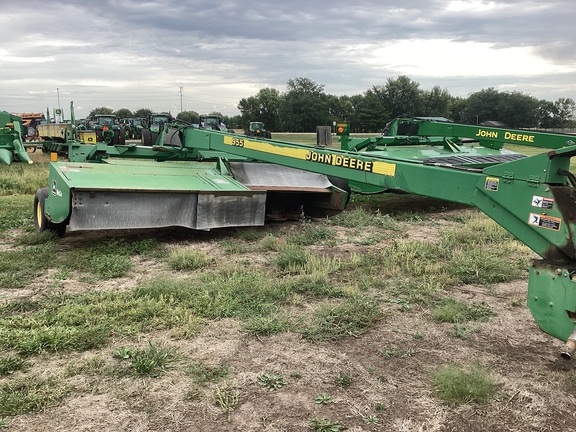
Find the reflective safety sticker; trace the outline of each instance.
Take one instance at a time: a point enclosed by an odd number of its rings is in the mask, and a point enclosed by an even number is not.
[[[549,229],[556,231],[560,231],[561,222],[560,218],[553,217],[545,215],[541,215],[533,213],[530,213],[530,215],[528,223],[533,226]]]

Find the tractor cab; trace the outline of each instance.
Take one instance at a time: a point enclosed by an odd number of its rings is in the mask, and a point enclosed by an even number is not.
[[[119,125],[119,121],[116,117],[115,115],[106,115],[100,114],[102,115],[96,115],[94,118],[94,125],[106,126],[110,126]]]
[[[207,115],[200,117],[200,127],[203,128],[210,129],[214,130],[227,131],[226,126],[222,118],[216,115]]]

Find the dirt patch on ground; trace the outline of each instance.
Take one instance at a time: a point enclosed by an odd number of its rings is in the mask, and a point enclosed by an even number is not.
[[[453,288],[449,294],[459,299],[489,304],[497,315],[466,338],[453,337],[453,325],[433,321],[428,308],[416,306],[406,311],[394,304],[383,305],[387,318],[361,337],[348,337],[332,342],[313,343],[294,333],[283,333],[269,337],[249,337],[236,320],[225,319],[210,321],[196,337],[175,341],[168,331],[148,332],[129,344],[144,347],[150,342],[177,351],[177,361],[160,377],[147,379],[69,372],[76,366],[98,359],[103,364],[115,365],[118,361],[112,355],[114,349],[128,343],[119,335],[104,350],[33,357],[31,369],[0,380],[0,384],[23,375],[59,375],[70,391],[62,403],[38,413],[8,418],[10,431],[241,431],[311,431],[309,420],[315,418],[337,420],[350,431],[522,431],[573,430],[576,405],[573,365],[557,357],[563,344],[540,331],[521,298],[526,298],[526,278],[509,283],[486,287],[465,285]],[[439,367],[451,363],[484,365],[492,371],[499,387],[497,396],[484,405],[473,403],[450,407],[440,401],[431,386],[431,373]],[[90,283],[71,278],[58,286],[58,292],[73,294],[93,290],[131,290],[141,281],[169,270],[162,263],[137,258],[134,270],[128,277]],[[228,417],[216,399],[216,390],[221,384],[209,382],[198,386],[186,371],[195,361],[215,367],[227,366],[230,372],[229,380],[238,392],[238,403]],[[217,242],[231,234],[225,230],[205,234],[177,229],[166,229],[154,234],[170,244],[198,249],[218,258],[246,260],[247,256],[237,257],[224,254]],[[423,223],[405,232],[405,238],[417,240],[435,239],[463,209],[431,215],[434,224]],[[52,292],[52,275],[48,272],[24,289],[0,290],[0,301],[5,302],[20,298],[35,298]],[[151,233],[133,231],[121,233],[71,233],[58,242],[61,248],[73,248],[107,236],[136,240]],[[383,244],[368,246],[348,243],[329,248],[330,255],[341,257],[382,248]],[[258,384],[258,377],[265,373],[282,375],[287,383],[274,392]],[[255,254],[247,259],[266,266],[265,254]],[[321,394],[330,395],[332,403],[316,403]],[[298,229],[297,223],[282,226],[283,230]],[[349,386],[341,386],[343,377],[349,377]]]

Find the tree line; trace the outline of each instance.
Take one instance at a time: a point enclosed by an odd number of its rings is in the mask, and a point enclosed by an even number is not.
[[[520,91],[499,91],[491,87],[472,93],[466,98],[452,96],[448,90],[435,86],[430,90],[422,90],[419,83],[404,75],[387,79],[386,84],[376,85],[360,94],[351,96],[337,96],[324,93],[324,85],[303,77],[289,79],[284,92],[271,88],[262,88],[256,95],[241,99],[238,104],[240,115],[226,116],[214,111],[208,114],[219,115],[231,129],[246,129],[250,121],[263,121],[269,131],[315,132],[316,126],[336,123],[350,123],[353,132],[380,132],[388,121],[400,116],[444,117],[458,123],[471,124],[481,124],[487,121],[497,121],[513,128],[538,128],[543,129],[576,127],[576,103],[573,99],[561,97],[555,101],[541,100]],[[143,108],[133,112],[123,108],[115,112],[109,108],[99,107],[89,114],[116,114],[118,118],[145,117],[152,111]],[[199,114],[193,111],[184,111],[176,115],[178,119],[198,124]]]

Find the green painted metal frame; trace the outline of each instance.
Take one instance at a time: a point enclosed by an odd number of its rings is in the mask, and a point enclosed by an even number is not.
[[[16,155],[20,161],[31,164],[32,162],[26,151],[22,138],[23,134],[23,125],[22,118],[4,111],[0,111],[0,162],[10,165],[14,159],[14,155]]]

